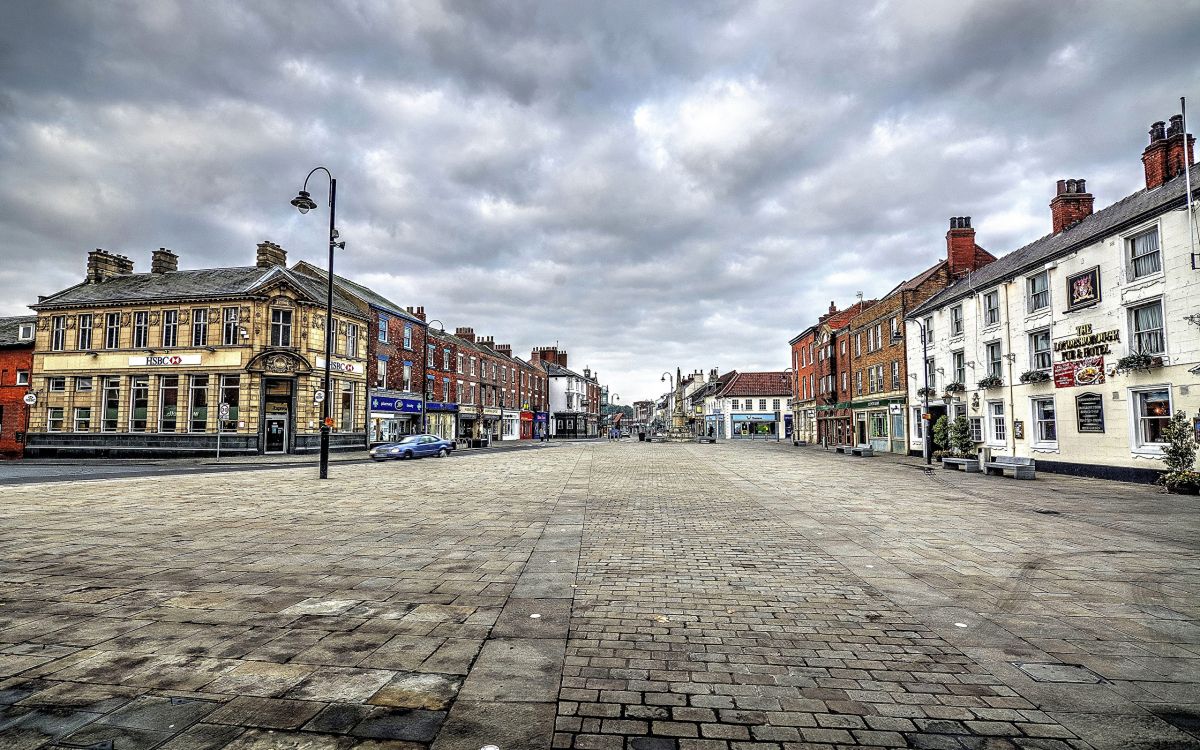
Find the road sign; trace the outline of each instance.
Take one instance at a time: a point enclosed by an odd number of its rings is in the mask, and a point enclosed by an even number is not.
[[[23,398],[23,403],[27,405],[33,405],[37,403],[37,398],[36,394],[32,393],[26,393]]]
[[[325,392],[322,390],[314,392],[314,403],[319,404],[323,402],[325,398]]]
[[[221,403],[218,410],[219,418],[222,420],[228,420],[230,416],[230,405],[227,403]]]

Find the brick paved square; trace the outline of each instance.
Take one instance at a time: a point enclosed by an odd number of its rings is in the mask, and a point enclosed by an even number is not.
[[[0,736],[7,747],[37,748],[58,741],[215,750],[297,747],[569,748],[906,747],[1140,748],[1200,746],[1200,578],[1197,561],[1200,508],[1147,487],[1043,475],[1032,483],[957,473],[926,476],[913,459],[857,459],[783,445],[581,443],[402,465],[336,465],[332,482],[320,483],[307,468],[0,487]],[[1080,665],[1099,676],[1096,684],[1038,682],[1019,665]]]

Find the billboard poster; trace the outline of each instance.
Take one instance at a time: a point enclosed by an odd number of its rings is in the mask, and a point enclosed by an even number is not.
[[[1091,357],[1073,361],[1055,363],[1053,369],[1053,377],[1056,388],[1097,385],[1105,383],[1104,366],[1104,357]]]

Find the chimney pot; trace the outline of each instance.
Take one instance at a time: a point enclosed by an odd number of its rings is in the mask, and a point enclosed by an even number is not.
[[[1073,226],[1093,213],[1094,196],[1086,192],[1086,181],[1082,179],[1066,179],[1065,183],[1066,187],[1065,191],[1057,193],[1050,203],[1052,215],[1052,232],[1057,234]],[[1061,179],[1058,184],[1064,184]]]
[[[1162,121],[1157,121],[1152,124],[1149,132],[1150,138],[1150,144],[1152,145],[1165,138],[1165,123]]]
[[[1170,116],[1169,120],[1169,124],[1166,131],[1166,137],[1169,138],[1175,137],[1183,132],[1183,119],[1181,114]]]

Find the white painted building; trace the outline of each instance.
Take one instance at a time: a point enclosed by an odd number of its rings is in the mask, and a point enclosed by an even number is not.
[[[907,315],[906,327],[910,404],[922,403],[922,323],[929,331],[926,371],[932,391],[930,415],[967,415],[980,450],[991,455],[1032,457],[1043,470],[1149,481],[1162,469],[1162,429],[1172,412],[1185,409],[1200,427],[1200,260],[1189,236],[1184,166],[1192,164],[1190,141],[1185,162],[1183,130],[1174,122],[1168,135],[1157,122],[1144,157],[1148,187],[1094,214],[1084,180],[1060,181],[1051,205],[1053,233],[1007,255],[947,288]],[[911,451],[922,451],[922,407],[912,407]],[[1148,356],[1136,370],[1120,366],[1123,357],[1140,353]],[[1200,167],[1190,167],[1193,195],[1200,194]],[[964,391],[944,400],[949,383],[961,383]]]

